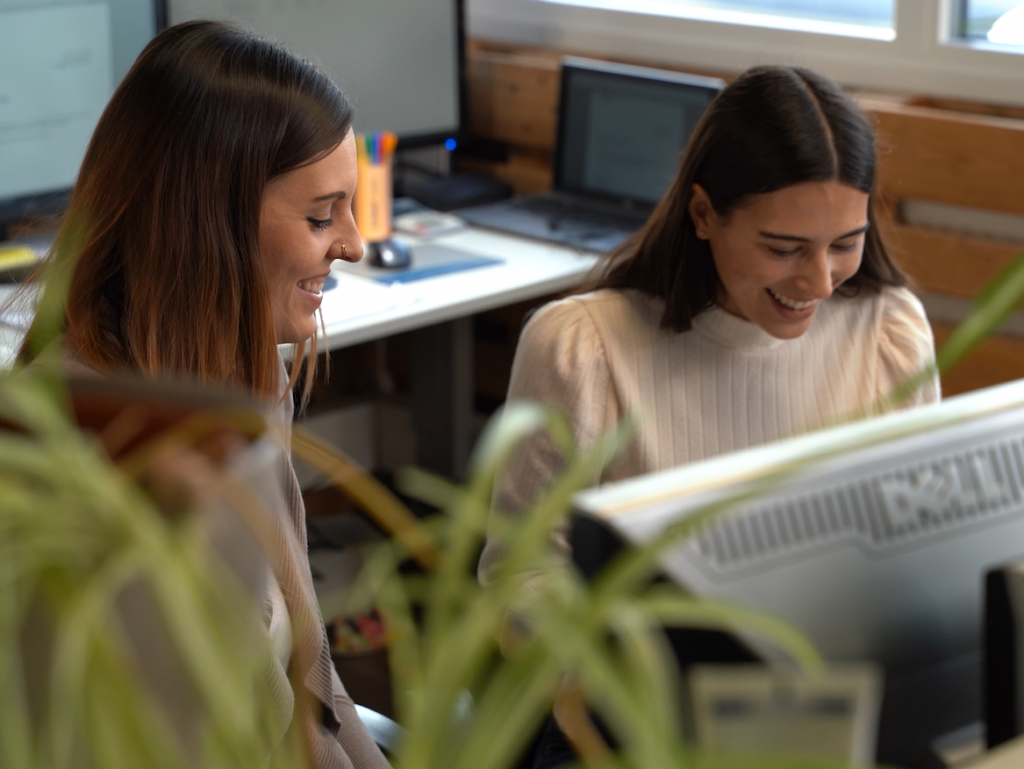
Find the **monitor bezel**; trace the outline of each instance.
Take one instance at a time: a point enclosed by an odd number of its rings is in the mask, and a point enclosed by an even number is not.
[[[932,548],[943,549],[963,538],[968,544],[959,565],[931,557],[964,590],[944,591],[943,599],[921,602],[927,622],[918,622],[915,638],[927,635],[929,645],[913,648],[915,663],[907,664],[906,642],[886,666],[886,696],[878,727],[878,762],[913,767],[937,737],[977,719],[979,702],[972,699],[985,674],[981,665],[984,637],[966,649],[963,645],[963,628],[982,628],[969,622],[950,622],[950,603],[963,606],[965,593],[973,593],[974,612],[983,618],[982,582],[986,568],[1020,558],[1021,511],[1019,450],[999,447],[1010,439],[1024,440],[1024,380],[1015,380],[931,403],[818,430],[597,486],[577,493],[573,498],[570,534],[573,561],[589,580],[600,574],[622,548],[649,541],[659,532],[690,515],[718,507],[724,516],[710,527],[729,526],[728,515],[746,515],[756,506],[810,510],[805,501],[832,489],[885,475],[906,480],[906,473],[948,464],[957,454],[964,463],[972,456],[985,457],[1004,487],[976,496],[986,474],[975,468],[965,488],[931,481],[944,527],[933,527],[930,519],[897,524],[912,529],[880,534],[880,545],[864,548],[849,536],[821,537],[831,524],[819,518],[818,533],[796,535],[805,543],[781,558],[772,556],[712,575],[699,545],[678,543],[660,561],[657,576],[681,585],[692,595],[770,613],[807,634],[814,631],[793,616],[778,612],[779,602],[762,601],[773,574],[801,563],[799,570],[828,568],[831,574],[844,553],[858,553],[859,569],[892,569],[885,561],[916,560]],[[705,662],[709,652],[740,657],[745,650],[764,662],[778,662],[780,653],[751,634],[738,630],[731,646],[716,637],[698,647],[686,636],[675,646],[681,665]],[[866,633],[865,645],[891,654],[896,633]],[[1013,526],[1017,536],[1001,538],[1001,549],[980,548],[976,542]],[[804,580],[819,594],[805,605],[849,591]],[[865,626],[877,628],[880,621],[906,634],[890,609]],[[945,702],[941,712],[919,707],[929,693]],[[900,584],[935,584],[922,573]],[[830,662],[853,658],[821,649]],[[878,498],[858,492],[864,505],[878,505]],[[837,507],[828,515],[834,522],[847,515]],[[977,518],[971,510],[992,508],[991,513]],[[749,600],[738,597],[757,583]],[[963,476],[951,469],[937,477]],[[861,657],[885,663],[873,653]],[[832,586],[852,584],[836,578]],[[853,611],[865,612],[863,602]],[[700,537],[708,530],[689,533]]]
[[[452,131],[436,131],[422,134],[398,135],[397,149],[402,150],[442,145],[449,139],[454,139],[458,145],[465,138],[469,122],[468,117],[468,80],[466,64],[465,0],[453,0],[455,8],[456,37],[457,117],[457,124]]]

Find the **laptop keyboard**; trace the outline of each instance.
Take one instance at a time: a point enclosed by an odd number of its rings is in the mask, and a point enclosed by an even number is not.
[[[528,198],[515,201],[516,207],[536,215],[548,218],[552,229],[557,229],[559,224],[593,227],[603,230],[619,230],[632,231],[640,228],[645,217],[589,208],[554,198]]]
[[[458,215],[473,225],[550,242],[559,243],[598,253],[613,250],[643,225],[644,215],[638,212],[616,212],[603,207],[591,207],[584,203],[577,203],[545,195],[520,198],[459,210]]]

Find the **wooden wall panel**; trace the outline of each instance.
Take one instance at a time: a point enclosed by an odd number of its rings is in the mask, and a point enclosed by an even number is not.
[[[459,171],[476,171],[489,174],[510,184],[515,191],[525,194],[544,191],[551,189],[553,181],[551,154],[545,151],[510,147],[508,161],[500,162],[460,159],[459,164]]]
[[[549,150],[554,146],[559,92],[559,66],[557,60],[533,55],[506,54],[472,48],[467,51],[468,95],[470,110],[470,131],[476,135],[522,147]]]
[[[965,114],[986,115],[1019,119],[1024,119],[1024,107],[1019,107],[1002,104],[988,104],[935,97],[922,96],[906,99],[905,103],[910,106],[924,107]]]
[[[956,367],[945,375],[942,380],[943,396],[950,396],[1017,379],[1024,378],[1024,340],[1002,336],[994,336],[981,345]],[[950,325],[932,322],[932,326],[937,345],[941,345],[948,337],[954,328]]]
[[[915,289],[959,298],[970,299],[1013,258],[1020,246],[1014,244],[947,233],[921,227],[895,224],[883,227],[883,234],[892,254],[915,281]]]
[[[915,199],[1014,214],[1024,214],[1024,120],[948,112],[943,110],[908,106],[889,101],[876,101],[866,97],[860,103],[875,117],[881,148],[877,183],[881,192],[896,199]]]

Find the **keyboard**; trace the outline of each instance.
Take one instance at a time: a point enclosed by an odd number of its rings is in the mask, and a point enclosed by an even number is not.
[[[546,217],[556,224],[565,223],[574,223],[584,226],[631,231],[638,229],[647,217],[643,214],[624,213],[603,208],[596,208],[553,197],[535,197],[531,196],[512,201],[512,205],[536,215]]]
[[[567,244],[584,250],[602,252],[614,249],[642,226],[647,213],[614,210],[610,207],[591,206],[548,195],[528,196],[458,211],[459,216],[474,225],[545,241]]]

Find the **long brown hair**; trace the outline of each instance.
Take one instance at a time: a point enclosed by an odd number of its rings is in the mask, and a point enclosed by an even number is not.
[[[708,242],[698,237],[688,209],[694,183],[706,190],[716,215],[727,217],[753,195],[769,193],[803,182],[836,180],[869,194],[873,193],[876,159],[873,130],[855,102],[828,78],[802,67],[764,66],[747,70],[717,96],[696,128],[670,190],[659,203],[643,229],[610,255],[610,260],[592,288],[634,288],[665,301],[661,325],[679,332],[689,330],[693,317],[715,305],[721,287]],[[908,279],[888,253],[877,231],[872,203],[868,211],[868,228],[860,270],[837,289],[842,295],[879,291],[884,285],[904,286]]]
[[[43,275],[56,286],[66,282],[67,296],[59,324],[67,345],[88,364],[101,371],[131,370],[148,377],[179,377],[243,388],[269,400],[279,397],[282,387],[270,300],[258,244],[258,222],[264,190],[269,180],[322,158],[341,143],[352,126],[352,110],[340,90],[318,69],[271,42],[240,28],[218,22],[196,21],[167,28],[150,42],[116,90],[92,135],[72,196]],[[23,362],[36,357],[45,334],[38,315],[18,355]],[[296,345],[290,384],[294,384],[307,344]],[[316,337],[310,340],[307,387],[312,383]]]

